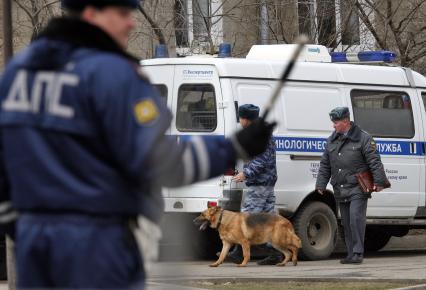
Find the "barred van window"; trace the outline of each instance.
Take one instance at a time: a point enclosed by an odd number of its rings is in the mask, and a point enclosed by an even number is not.
[[[354,121],[363,129],[375,137],[404,138],[411,138],[415,136],[414,122],[410,96],[405,92],[361,90],[351,90],[351,98],[353,109]]]
[[[179,131],[208,132],[211,132],[215,130],[217,126],[217,114],[215,94],[214,87],[209,84],[185,84],[179,87],[176,118],[176,126]]]

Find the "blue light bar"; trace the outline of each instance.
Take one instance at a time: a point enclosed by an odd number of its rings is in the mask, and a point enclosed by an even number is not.
[[[396,53],[389,51],[365,51],[356,53],[336,52],[331,53],[332,62],[393,62],[396,57]]]
[[[220,58],[231,57],[231,44],[229,43],[221,43],[219,46],[219,50],[218,57]]]
[[[163,44],[158,44],[157,46],[156,44],[154,58],[169,58],[168,51],[167,45]]]

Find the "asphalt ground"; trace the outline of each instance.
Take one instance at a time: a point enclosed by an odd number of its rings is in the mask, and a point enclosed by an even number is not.
[[[414,282],[418,284],[426,284],[426,235],[411,235],[400,238],[393,237],[386,247],[378,252],[366,254],[363,264],[359,265],[341,265],[338,260],[345,256],[342,252],[333,254],[329,259],[318,261],[300,261],[296,267],[289,263],[286,267],[268,266],[258,266],[254,261],[249,263],[247,267],[238,267],[231,263],[225,263],[215,269],[208,266],[212,261],[161,262],[152,264],[149,271],[149,290],[172,289],[179,289],[175,285],[185,281],[205,281],[220,282],[275,281],[337,281],[363,281]],[[155,288],[160,286],[164,288]]]
[[[339,259],[345,256],[343,252],[334,253],[328,260],[314,261],[300,261],[296,267],[289,263],[286,267],[268,266],[258,266],[254,261],[249,263],[247,267],[238,267],[231,263],[225,263],[215,269],[208,266],[212,261],[158,262],[150,265],[148,273],[147,290],[201,290],[196,288],[180,286],[179,284],[186,281],[201,281],[223,283],[227,282],[272,281],[277,281],[340,282],[348,281],[405,282],[414,282],[418,287],[408,287],[402,289],[426,289],[426,235],[411,235],[400,238],[393,237],[386,247],[378,252],[367,254],[362,265],[343,265],[339,263]],[[0,286],[0,290],[8,289],[6,280]]]

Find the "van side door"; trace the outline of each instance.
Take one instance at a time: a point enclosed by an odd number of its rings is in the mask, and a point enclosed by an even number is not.
[[[174,69],[174,65],[168,65],[166,66],[144,66],[142,70],[149,78],[154,87],[156,87],[160,94],[160,95],[169,108],[171,109],[173,88]],[[170,134],[170,127],[167,132],[167,134]]]
[[[143,73],[147,75],[154,87],[156,87],[160,94],[163,100],[167,105],[169,109],[171,109],[173,88],[174,69],[174,65],[168,65],[166,66],[144,66],[142,69]],[[162,188],[163,197],[169,197],[169,188]],[[171,135],[171,130],[170,126],[167,130],[166,134]]]
[[[419,202],[419,206],[416,215],[416,217],[421,217],[425,218],[426,216],[426,90],[418,90],[418,95],[420,96],[421,100],[421,106],[420,104],[422,114],[423,134],[422,151],[423,149],[423,164],[422,168],[423,170],[421,174],[420,184],[421,188],[421,194],[422,192]]]
[[[374,87],[360,86],[351,88],[349,93],[354,122],[367,132],[372,135],[376,142],[376,149],[380,154],[388,178],[392,187],[381,192],[373,193],[368,205],[367,216],[371,218],[410,217],[415,215],[421,193],[419,182],[420,178],[421,166],[423,162],[422,143],[423,133],[418,98],[415,90],[408,88]]]
[[[207,136],[210,138],[225,138],[224,125],[224,111],[222,105],[222,94],[217,70],[215,66],[211,65],[175,65],[174,82],[172,105],[172,110],[175,116],[171,128],[171,134],[175,136],[180,141],[198,136]],[[183,204],[182,210],[186,212],[199,212],[205,209],[208,201],[217,201],[222,195],[222,177],[213,179],[177,189],[171,189],[169,196]],[[167,211],[179,211],[182,209],[166,208]],[[202,172],[197,172],[197,174],[202,174]]]

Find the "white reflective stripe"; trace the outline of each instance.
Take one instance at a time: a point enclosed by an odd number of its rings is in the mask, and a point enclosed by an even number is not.
[[[349,63],[350,62],[360,62],[359,58],[358,57],[358,53],[348,53],[347,52],[346,57]]]
[[[184,171],[184,177],[183,182],[184,185],[192,183],[194,178],[194,167],[191,149],[190,146],[186,146],[185,150],[184,151],[182,159]]]
[[[0,215],[0,224],[3,224],[11,222],[16,220],[18,216],[18,212],[16,211],[11,211],[10,213],[6,214],[4,214]]]
[[[8,211],[12,209],[12,205],[10,201],[6,201],[1,203],[0,204],[0,213]]]
[[[204,180],[208,178],[209,176],[210,161],[209,158],[206,146],[205,145],[203,140],[199,137],[194,137],[192,140],[192,144],[193,144],[197,154],[198,166],[200,174],[199,175],[199,180]]]

